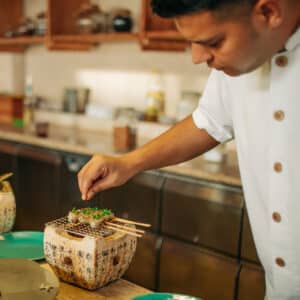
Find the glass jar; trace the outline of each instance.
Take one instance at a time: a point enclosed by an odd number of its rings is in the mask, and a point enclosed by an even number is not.
[[[84,4],[80,9],[79,13],[77,15],[76,25],[77,25],[78,32],[82,34],[87,34],[105,32],[107,31],[107,14],[101,11],[101,10],[98,5],[90,4]]]
[[[130,10],[124,9],[118,9],[113,12],[113,16],[112,25],[114,31],[117,32],[129,32],[132,30],[133,24],[133,23]]]
[[[181,96],[181,98],[178,104],[177,111],[177,119],[180,120],[181,120],[192,114],[195,109],[197,108],[199,102],[200,96],[201,98],[201,93],[193,91],[187,91],[182,91]]]
[[[116,113],[116,116],[114,121],[113,134],[114,148],[116,152],[126,152],[132,150],[136,147],[137,131],[137,115],[136,111],[132,108],[119,108]]]
[[[0,234],[2,233],[9,232],[12,228],[14,224],[15,220],[16,212],[16,206],[14,194],[12,189],[8,181],[4,181],[0,183]]]

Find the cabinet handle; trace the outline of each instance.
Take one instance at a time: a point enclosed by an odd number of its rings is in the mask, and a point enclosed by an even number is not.
[[[56,165],[60,165],[62,161],[61,156],[57,153],[33,148],[29,147],[21,146],[17,148],[17,155],[21,157],[32,159],[38,161],[46,162],[47,163]]]

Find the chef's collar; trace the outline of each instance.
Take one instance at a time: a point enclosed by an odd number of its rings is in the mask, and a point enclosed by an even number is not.
[[[285,46],[285,48],[287,51],[291,51],[295,49],[296,47],[300,45],[300,27],[299,25],[297,29],[293,34],[288,40]]]

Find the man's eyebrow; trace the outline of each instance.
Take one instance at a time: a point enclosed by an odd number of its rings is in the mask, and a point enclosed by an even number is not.
[[[200,44],[204,45],[208,45],[216,41],[221,38],[222,38],[223,35],[219,34],[221,35],[217,35],[207,39],[203,39],[202,41],[202,39],[188,40],[192,43]]]

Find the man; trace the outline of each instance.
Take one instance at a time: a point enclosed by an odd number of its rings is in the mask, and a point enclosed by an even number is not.
[[[213,69],[200,105],[193,114],[170,130],[139,149],[117,158],[95,155],[78,174],[79,186],[84,199],[90,199],[95,193],[124,183],[138,172],[174,164],[193,158],[218,145],[234,138],[236,142],[245,198],[257,250],[266,274],[267,300],[290,300],[300,299],[300,183],[300,136],[299,132],[300,94],[300,57],[300,0],[153,0],[152,4],[154,12],[164,17],[174,17],[179,31],[192,43],[192,57],[194,63],[206,63]],[[262,65],[269,67],[264,73],[255,70]]]

